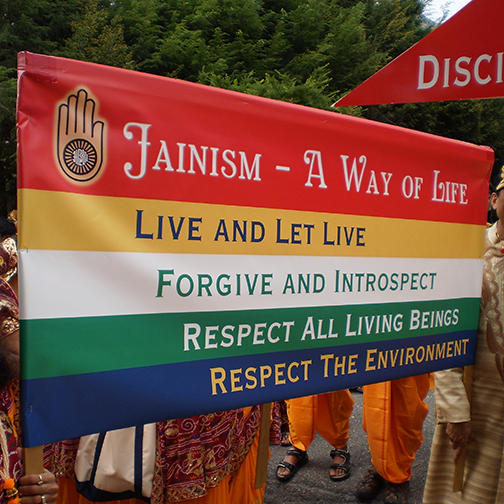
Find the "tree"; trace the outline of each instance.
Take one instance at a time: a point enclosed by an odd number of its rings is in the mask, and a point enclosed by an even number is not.
[[[130,49],[124,41],[123,28],[119,15],[111,16],[110,10],[100,6],[98,0],[89,0],[82,17],[71,22],[73,34],[66,42],[63,52],[65,56],[76,59],[130,69],[134,68],[134,63]]]
[[[0,147],[0,186],[13,202],[15,198],[15,101],[16,51],[23,50],[63,56],[149,72],[330,110],[331,101],[351,90],[434,28],[424,15],[433,0],[0,0],[0,113],[2,140]],[[476,143],[485,143],[495,148],[499,167],[504,159],[503,131],[504,109],[499,100],[365,107],[350,107],[339,111]],[[7,202],[0,209],[5,214]]]
[[[9,209],[15,208],[16,184],[16,134],[14,113],[16,105],[16,69],[0,66],[0,171],[0,190],[4,194],[0,201],[0,212],[5,216]]]
[[[15,124],[16,98],[16,68],[17,52],[24,50],[54,54],[59,54],[65,38],[71,35],[71,23],[79,14],[85,0],[52,1],[48,0],[0,0],[0,158],[0,190],[4,196],[0,199],[0,212],[4,215],[15,205],[16,197],[16,128]]]

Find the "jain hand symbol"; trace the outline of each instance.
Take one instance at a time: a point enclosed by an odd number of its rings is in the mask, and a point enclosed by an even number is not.
[[[76,182],[88,182],[97,176],[103,164],[103,149],[104,121],[95,120],[95,101],[88,97],[88,92],[81,88],[77,93],[68,96],[67,102],[60,105],[58,110],[57,147],[58,162],[65,175]]]

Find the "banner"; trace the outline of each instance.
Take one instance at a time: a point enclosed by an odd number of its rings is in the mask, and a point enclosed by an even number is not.
[[[334,106],[368,105],[487,98],[498,98],[504,96],[504,48],[501,32],[501,20],[504,15],[504,3],[500,0],[473,0],[456,14],[402,54],[335,103]]]
[[[23,52],[19,57],[19,189],[21,330],[24,437],[27,447],[100,431],[349,387],[472,363],[477,329],[488,184],[493,155],[490,149],[357,118],[152,75]]]

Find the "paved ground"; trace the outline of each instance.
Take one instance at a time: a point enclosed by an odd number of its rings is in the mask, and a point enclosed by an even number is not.
[[[355,403],[351,423],[351,435],[349,446],[351,452],[352,472],[350,478],[343,482],[335,483],[329,479],[328,472],[331,462],[329,456],[330,447],[324,439],[318,436],[308,450],[310,462],[302,468],[289,483],[279,483],[275,477],[275,469],[278,462],[283,458],[286,448],[277,446],[271,446],[271,455],[268,468],[268,480],[264,504],[355,504],[359,502],[354,495],[355,488],[371,462],[366,437],[361,425],[362,413],[362,394],[353,393]],[[430,412],[424,423],[424,443],[417,453],[417,457],[413,467],[413,475],[410,486],[409,504],[421,504],[430,448],[434,426],[434,401],[432,391],[427,398],[430,408]],[[373,502],[381,504],[382,498],[381,493]]]

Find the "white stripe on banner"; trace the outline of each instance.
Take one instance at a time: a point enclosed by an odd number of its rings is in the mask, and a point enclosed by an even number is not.
[[[481,297],[482,259],[373,258],[333,257],[179,254],[26,250],[20,250],[23,276],[20,280],[21,318],[27,319],[203,311],[214,311],[403,302],[472,297]]]

